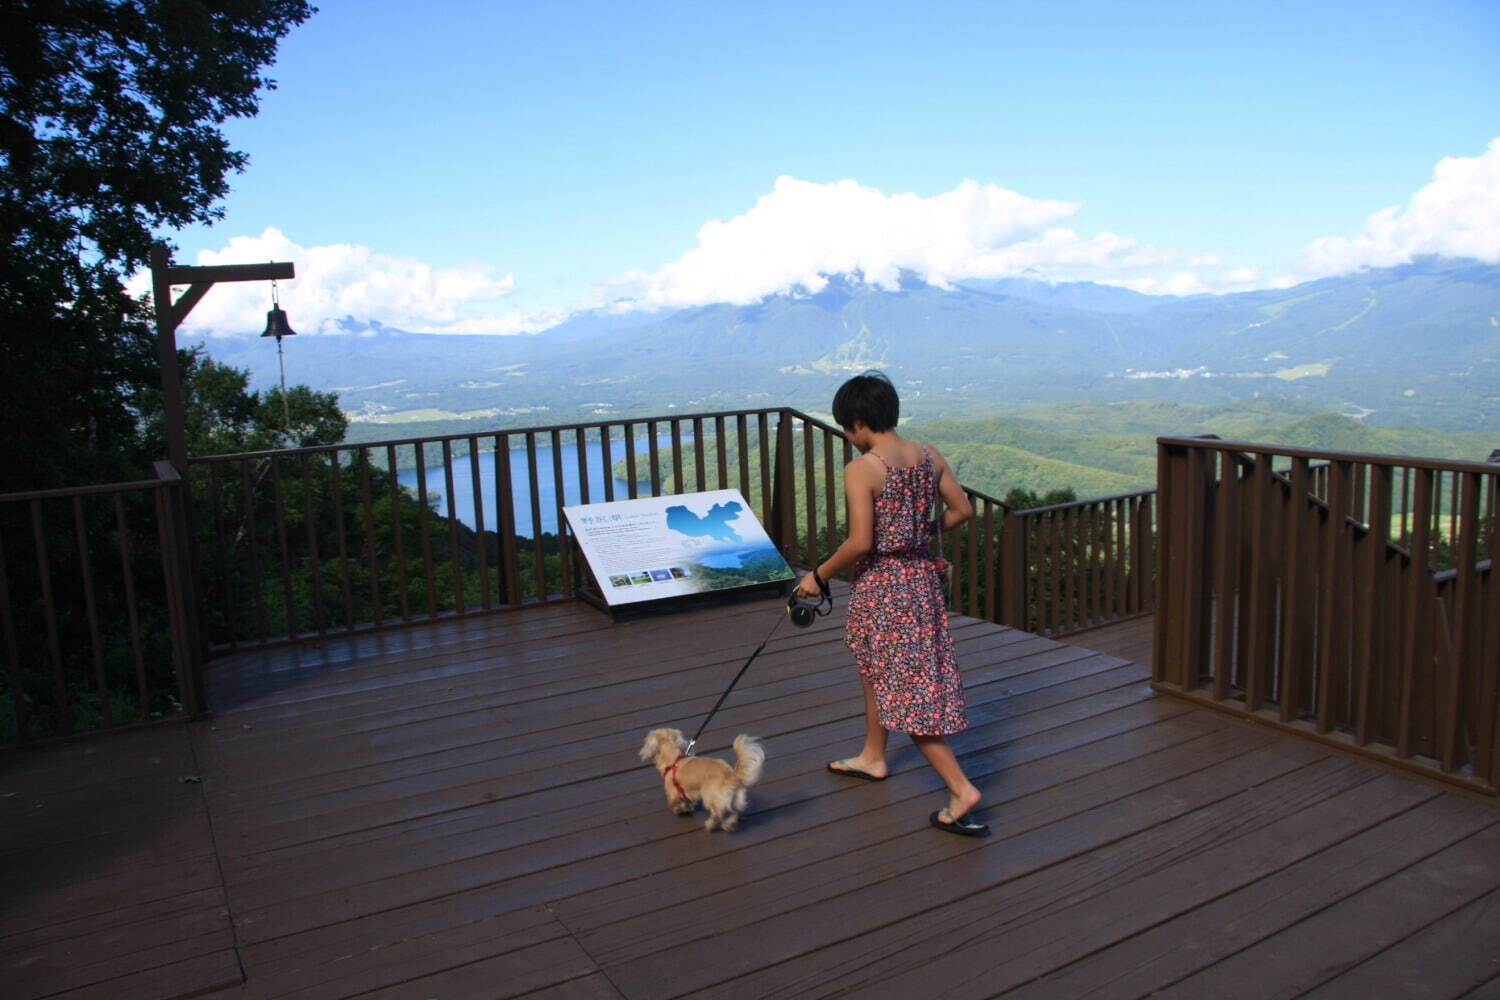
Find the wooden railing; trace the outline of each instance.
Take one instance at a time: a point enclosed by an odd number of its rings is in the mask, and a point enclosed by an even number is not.
[[[1156,687],[1493,794],[1500,770],[1496,734],[1500,648],[1500,584],[1493,573],[1500,467],[1184,438],[1161,438],[1159,444],[1160,533],[1157,564],[1161,599],[1156,621],[1154,680]]]
[[[846,524],[841,470],[855,452],[839,429],[793,409],[777,408],[607,421],[192,458],[187,485],[162,461],[155,480],[0,497],[0,678],[0,746],[203,710],[202,659],[212,653],[569,599],[584,575],[559,531],[565,505],[727,488],[740,489],[790,564],[814,566],[841,541]],[[945,535],[944,550],[954,569],[950,606],[960,613],[1056,635],[1151,611],[1154,593],[1151,554],[1154,509],[1150,492],[1019,512],[979,490],[967,489],[976,517]]]
[[[1009,512],[1001,539],[1003,595],[1000,621],[1035,633],[1055,636],[1152,613],[1155,601],[1153,545],[1155,536],[1155,491],[1148,491]]]
[[[539,427],[192,459],[194,496],[212,513],[212,524],[199,526],[199,572],[211,645],[230,648],[469,614],[570,597],[579,577],[573,553],[559,535],[563,506],[704,489],[738,488],[765,522],[777,492],[772,473],[774,446],[786,411],[754,410]]]
[[[843,529],[842,467],[854,454],[840,430],[792,409],[766,409],[590,423],[198,458],[191,462],[199,518],[197,548],[206,634],[210,645],[228,649],[565,599],[580,581],[571,546],[561,543],[562,507],[598,501],[736,487],[744,495],[790,563],[810,567],[841,541]],[[997,605],[998,536],[1007,508],[995,498],[970,490],[977,517],[945,539],[955,569],[954,607],[994,619]]]
[[[122,727],[165,717],[194,714],[203,708],[201,664],[196,655],[184,546],[186,522],[181,481],[168,463],[158,462],[152,480],[0,495],[0,684],[0,746],[50,740],[85,731]]]
[[[777,408],[574,424],[192,459],[190,491],[163,462],[154,481],[0,497],[0,743],[17,743],[203,709],[201,653],[387,627],[569,598],[584,574],[558,532],[565,504],[733,487],[741,490],[790,563],[812,566],[844,537],[843,467],[855,454],[839,429],[795,410]],[[971,489],[976,517],[944,538],[954,571],[953,610],[1053,636],[1153,612],[1159,579],[1172,604],[1158,619],[1158,684],[1279,719],[1410,762],[1423,760],[1478,787],[1493,787],[1496,585],[1491,582],[1496,493],[1494,467],[1332,455],[1183,439],[1163,439],[1162,498],[1150,491],[1021,511]],[[1157,522],[1170,527],[1157,553]]]

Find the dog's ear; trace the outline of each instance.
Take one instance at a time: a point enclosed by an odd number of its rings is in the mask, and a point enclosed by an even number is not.
[[[641,761],[650,761],[658,754],[658,733],[654,731],[647,735],[639,753]]]

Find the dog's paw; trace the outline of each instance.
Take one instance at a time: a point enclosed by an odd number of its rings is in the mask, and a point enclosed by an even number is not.
[[[728,832],[732,832],[736,830],[738,825],[738,819],[737,815],[731,815],[724,818],[721,822],[721,828]]]

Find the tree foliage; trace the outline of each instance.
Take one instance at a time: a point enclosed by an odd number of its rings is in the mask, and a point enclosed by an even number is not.
[[[178,364],[183,397],[188,453],[199,456],[325,445],[341,442],[349,421],[339,408],[337,392],[317,392],[302,384],[287,389],[285,407],[279,387],[261,393],[249,389],[249,371],[214,361],[199,347],[178,351]],[[149,454],[164,455],[166,451],[164,416],[159,388],[151,386],[139,393],[143,443]]]
[[[1022,487],[1014,487],[1008,491],[1003,499],[1005,505],[1015,510],[1024,510],[1070,503],[1074,503],[1078,499],[1075,490],[1071,487],[1049,489],[1045,494],[1039,494],[1036,490]]]
[[[273,62],[279,39],[314,12],[304,0],[13,0],[0,11],[0,395],[9,411],[31,419],[4,436],[0,451],[0,491],[140,476],[145,457],[135,424],[138,395],[157,380],[147,307],[126,294],[123,280],[146,262],[158,230],[215,221],[231,174],[245,168],[247,154],[231,149],[220,128],[228,119],[254,115],[261,91],[275,86],[261,71]]]

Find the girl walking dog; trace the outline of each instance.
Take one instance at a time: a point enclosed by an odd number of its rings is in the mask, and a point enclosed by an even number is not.
[[[928,551],[930,524],[937,494],[946,504],[941,530],[950,530],[971,518],[973,508],[942,455],[929,445],[907,440],[897,433],[900,398],[885,375],[872,371],[846,381],[832,402],[833,417],[862,455],[845,466],[844,480],[848,514],[848,537],[832,555],[800,580],[796,589],[802,597],[816,598],[824,580],[852,568],[855,576],[846,618],[846,644],[853,653],[863,686],[866,718],[865,744],[858,755],[828,764],[833,773],[876,782],[887,777],[887,730],[906,732],[948,787],[948,804],[930,815],[930,825],[945,832],[972,837],[987,835],[990,829],[972,816],[982,796],[965,774],[944,737],[966,729],[965,703],[949,630],[939,567]]]

